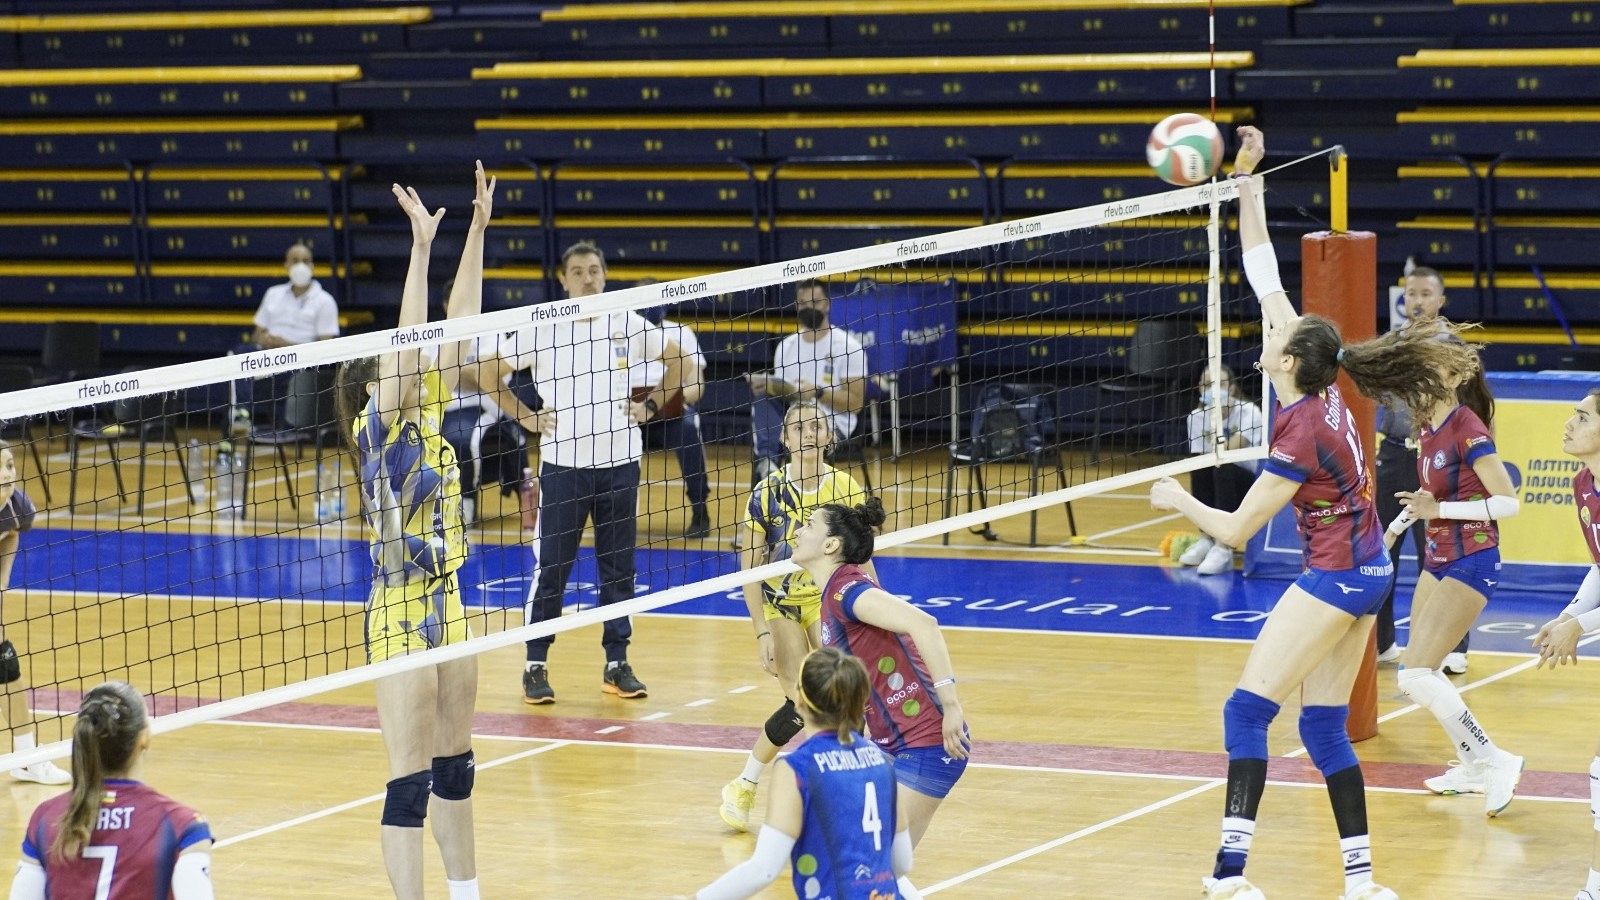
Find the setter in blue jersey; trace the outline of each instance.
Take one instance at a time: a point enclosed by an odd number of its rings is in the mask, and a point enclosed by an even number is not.
[[[1384,551],[1371,480],[1356,423],[1333,381],[1343,368],[1366,394],[1381,394],[1420,412],[1455,396],[1447,373],[1470,371],[1476,358],[1468,347],[1411,328],[1346,348],[1337,327],[1325,318],[1297,315],[1282,286],[1251,173],[1265,154],[1261,132],[1242,126],[1237,162],[1240,228],[1246,274],[1262,308],[1267,329],[1259,367],[1274,389],[1279,405],[1264,469],[1236,512],[1225,512],[1200,504],[1175,479],[1163,478],[1151,488],[1152,507],[1178,511],[1216,541],[1238,547],[1291,502],[1306,549],[1306,570],[1275,605],[1252,649],[1236,689],[1224,706],[1224,737],[1229,759],[1222,837],[1211,877],[1203,880],[1205,896],[1214,900],[1260,900],[1266,895],[1243,877],[1267,774],[1267,729],[1287,698],[1301,688],[1300,735],[1327,784],[1344,860],[1345,900],[1394,900],[1397,894],[1373,881],[1362,771],[1345,730],[1350,692],[1394,568]]]

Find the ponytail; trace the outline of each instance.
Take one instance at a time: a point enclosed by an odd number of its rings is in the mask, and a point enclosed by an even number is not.
[[[358,451],[354,435],[356,419],[368,405],[368,385],[379,378],[378,358],[374,356],[352,359],[340,365],[335,380],[335,408],[341,437],[352,452]]]
[[[81,857],[84,847],[89,843],[104,796],[105,779],[128,771],[137,749],[139,737],[147,728],[147,719],[142,696],[127,683],[107,682],[92,689],[83,699],[73,731],[72,767],[73,783],[70,801],[50,850],[56,859],[65,861]]]
[[[844,563],[859,565],[866,563],[873,556],[876,530],[886,521],[886,512],[881,502],[876,496],[871,496],[865,503],[853,506],[846,506],[842,504],[826,504],[820,508],[827,513],[825,519],[828,524],[827,536],[841,538],[840,558]]]
[[[1419,420],[1438,402],[1461,400],[1460,388],[1452,387],[1448,381],[1464,374],[1470,380],[1482,370],[1476,349],[1458,338],[1463,328],[1441,318],[1433,320],[1433,324],[1420,323],[1344,348],[1340,363],[1363,394],[1378,400],[1397,400],[1405,404]],[[1485,404],[1481,411],[1474,405],[1481,418],[1486,411],[1492,420],[1492,405]]]
[[[864,730],[866,706],[870,691],[870,684],[866,670],[859,660],[833,647],[822,647],[809,654],[804,661],[797,685],[801,701],[818,725],[835,730],[841,744],[848,745],[854,743],[854,734]]]

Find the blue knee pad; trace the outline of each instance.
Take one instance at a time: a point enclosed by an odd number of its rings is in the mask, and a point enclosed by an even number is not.
[[[452,801],[466,800],[471,797],[475,781],[475,763],[473,751],[469,749],[463,753],[448,757],[433,757],[432,762],[432,792],[441,799]]]
[[[430,771],[425,770],[388,781],[381,823],[387,826],[422,828],[427,814],[431,779]]]
[[[1307,706],[1303,708],[1299,721],[1299,733],[1310,757],[1324,777],[1358,765],[1359,761],[1350,742],[1346,728],[1349,710],[1347,705],[1334,706]]]
[[[1280,710],[1280,705],[1243,689],[1236,689],[1226,702],[1223,711],[1225,746],[1230,759],[1268,759],[1268,745],[1267,738],[1269,726]]]

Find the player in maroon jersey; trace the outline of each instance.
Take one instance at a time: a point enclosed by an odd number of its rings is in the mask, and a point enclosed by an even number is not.
[[[936,810],[965,770],[971,744],[962,707],[957,697],[952,663],[936,618],[884,590],[864,567],[872,557],[875,531],[884,521],[884,509],[876,497],[854,507],[830,503],[817,508],[793,537],[792,556],[822,588],[821,641],[863,660],[873,683],[866,718],[870,739],[894,759],[898,809],[907,819],[913,845],[919,842]]]
[[[1564,427],[1563,450],[1581,461],[1583,466],[1572,481],[1578,521],[1593,562],[1573,600],[1558,617],[1543,625],[1533,640],[1540,655],[1539,668],[1548,663],[1553,671],[1557,665],[1577,664],[1577,644],[1585,634],[1600,630],[1600,498],[1596,491],[1595,471],[1600,468],[1600,389],[1594,389],[1580,402]],[[1592,814],[1595,828],[1590,869],[1585,888],[1576,894],[1576,900],[1600,900],[1600,748],[1589,766]]]
[[[43,803],[32,813],[22,845],[22,856],[11,889],[10,900],[80,900],[211,900],[214,895],[209,873],[212,836],[205,818],[137,780],[152,737],[142,695],[125,682],[106,682],[90,690],[82,699],[73,733],[72,790]]]
[[[1497,521],[1516,515],[1520,507],[1509,475],[1496,450],[1490,427],[1494,403],[1478,370],[1450,373],[1448,379],[1470,403],[1452,395],[1416,419],[1420,431],[1417,464],[1419,489],[1395,494],[1406,508],[1387,530],[1386,541],[1398,539],[1417,518],[1426,522],[1425,557],[1412,600],[1410,634],[1396,679],[1402,692],[1437,718],[1459,757],[1445,774],[1424,780],[1426,787],[1438,794],[1484,793],[1487,815],[1496,816],[1510,804],[1523,767],[1523,759],[1494,745],[1442,668],[1448,653],[1460,643],[1492,596],[1501,574]],[[1442,323],[1413,325],[1447,334]]]
[[[1301,687],[1300,735],[1327,784],[1340,839],[1347,900],[1394,900],[1397,894],[1373,881],[1362,772],[1346,732],[1349,694],[1383,596],[1393,581],[1393,567],[1384,550],[1360,435],[1334,381],[1342,367],[1361,385],[1421,411],[1455,395],[1441,373],[1469,371],[1476,357],[1466,345],[1408,329],[1345,348],[1336,325],[1318,316],[1298,316],[1283,289],[1251,174],[1265,153],[1262,134],[1242,126],[1236,170],[1245,272],[1262,308],[1266,329],[1259,367],[1275,391],[1279,405],[1264,469],[1235,513],[1201,505],[1175,480],[1163,477],[1151,489],[1151,504],[1156,510],[1176,510],[1217,541],[1239,547],[1284,506],[1293,502],[1299,531],[1306,543],[1306,570],[1275,605],[1252,649],[1236,689],[1224,706],[1224,736],[1229,759],[1222,838],[1212,876],[1203,881],[1205,896],[1217,900],[1261,900],[1265,895],[1243,877],[1267,770],[1267,731],[1284,701]]]

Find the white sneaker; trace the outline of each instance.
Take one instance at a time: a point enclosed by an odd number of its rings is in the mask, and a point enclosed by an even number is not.
[[[1600,896],[1586,889],[1578,891],[1573,900],[1600,900]]]
[[[1250,883],[1242,876],[1233,876],[1222,879],[1207,877],[1203,879],[1203,891],[1202,896],[1208,900],[1265,900],[1264,893]]]
[[[1198,540],[1189,546],[1179,558],[1178,562],[1185,566],[1197,566],[1205,559],[1214,546],[1214,540],[1208,536],[1202,535]]]
[[[1433,793],[1443,795],[1455,795],[1473,793],[1485,793],[1488,767],[1482,764],[1465,764],[1453,759],[1447,772],[1439,776],[1425,779],[1424,784]]]
[[[1398,662],[1402,656],[1404,651],[1404,647],[1396,643],[1378,653],[1376,659],[1378,663],[1383,664]]]
[[[48,760],[28,766],[13,769],[9,772],[12,778],[19,781],[30,782],[46,785],[62,785],[71,783],[72,777],[70,773],[60,768],[53,762]]]
[[[1201,575],[1214,575],[1229,572],[1233,569],[1234,557],[1233,549],[1221,544],[1216,544],[1208,552],[1197,568],[1197,573]]]
[[[1452,652],[1446,655],[1443,661],[1442,668],[1447,675],[1460,675],[1466,673],[1468,669],[1468,658],[1466,653]]]
[[[1397,892],[1373,882],[1368,882],[1356,887],[1343,895],[1343,900],[1399,900]]]
[[[1496,817],[1511,803],[1524,768],[1524,758],[1502,750],[1486,767],[1485,780],[1486,813],[1490,817]]]

